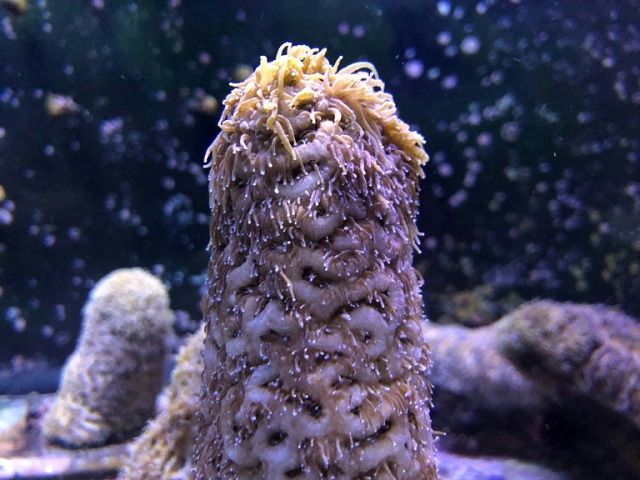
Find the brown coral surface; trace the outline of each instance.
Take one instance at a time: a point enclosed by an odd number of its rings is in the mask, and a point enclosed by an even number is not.
[[[204,327],[191,336],[181,350],[176,360],[176,367],[172,374],[170,385],[164,391],[166,407],[150,422],[142,433],[131,445],[129,454],[118,477],[119,480],[167,480],[173,478],[184,478],[193,444],[194,438],[195,419],[201,387],[202,365],[202,355],[204,336]]]
[[[437,478],[429,413],[430,386],[425,377],[430,364],[420,325],[423,315],[419,276],[412,266],[412,251],[416,244],[417,181],[427,157],[422,147],[423,138],[398,119],[394,103],[371,64],[357,63],[341,69],[325,60],[325,51],[284,44],[272,63],[263,58],[256,71],[227,97],[218,136],[209,149],[212,220],[208,291],[202,303],[207,323],[204,362],[204,386],[194,460],[196,479],[363,478],[432,479]]]
[[[640,328],[635,320],[616,310],[600,305],[573,304],[548,301],[536,301],[525,305],[503,318],[497,325],[500,347],[510,359],[524,372],[561,396],[578,393],[627,418],[636,428],[640,428]]]
[[[502,415],[511,410],[533,411],[541,409],[545,403],[544,397],[536,383],[525,376],[502,355],[496,335],[496,330],[494,325],[473,329],[451,325],[444,326],[430,323],[424,326],[425,339],[430,346],[434,365],[430,378],[436,387],[437,394],[448,393],[471,407],[492,411]],[[454,405],[436,403],[440,414]],[[448,415],[446,420],[450,423],[452,415]]]

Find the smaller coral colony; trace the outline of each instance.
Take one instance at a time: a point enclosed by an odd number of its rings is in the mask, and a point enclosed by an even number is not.
[[[258,68],[225,99],[219,134],[206,153],[210,169],[211,243],[208,290],[203,300],[206,327],[186,346],[165,397],[170,404],[135,442],[129,464],[121,471],[121,478],[167,478],[193,471],[196,479],[380,478],[417,480],[437,478],[430,414],[429,354],[422,332],[423,309],[419,277],[411,262],[416,244],[417,183],[428,157],[422,147],[424,140],[397,117],[395,104],[371,64],[362,62],[344,67],[325,59],[325,50],[284,44],[270,63],[263,57]],[[73,447],[95,445],[137,427],[151,415],[166,351],[162,340],[172,321],[164,289],[136,270],[115,272],[97,285],[85,309],[86,323],[77,350],[67,364],[59,395],[44,424],[48,439]],[[122,276],[135,275],[137,279],[115,295]],[[146,313],[128,326],[135,310]],[[80,355],[110,360],[81,361]]]

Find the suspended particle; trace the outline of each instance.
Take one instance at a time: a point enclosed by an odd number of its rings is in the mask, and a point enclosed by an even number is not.
[[[447,16],[450,14],[451,10],[451,5],[449,2],[445,1],[439,1],[436,6],[438,13],[442,16]]]
[[[460,48],[463,53],[467,55],[471,55],[476,54],[479,50],[481,45],[480,40],[475,36],[471,35],[464,38],[460,44]]]
[[[60,116],[75,113],[79,111],[79,107],[72,97],[54,93],[49,93],[45,100],[45,109],[48,115],[53,116]]]
[[[502,139],[509,142],[515,142],[520,137],[521,129],[518,123],[513,121],[511,122],[507,122],[503,124],[500,130],[500,134]]]
[[[10,13],[17,16],[24,14],[28,9],[29,5],[27,0],[0,0],[0,4]]]
[[[246,64],[237,64],[232,73],[232,77],[235,82],[242,82],[253,73],[253,68]]]
[[[416,79],[423,75],[424,69],[424,65],[422,61],[417,59],[414,59],[409,61],[404,64],[404,71],[407,76],[412,79]]]
[[[358,24],[353,27],[351,34],[356,38],[362,38],[366,35],[366,31],[365,27],[361,24]]]
[[[456,75],[452,74],[448,75],[441,80],[441,85],[442,89],[447,90],[451,90],[455,88],[457,86],[458,82],[458,78]]]
[[[452,39],[452,36],[450,32],[446,31],[442,31],[437,34],[436,39],[437,43],[442,46],[446,46],[450,44]]]

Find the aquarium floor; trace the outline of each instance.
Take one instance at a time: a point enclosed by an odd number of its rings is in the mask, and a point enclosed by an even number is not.
[[[16,478],[34,480],[56,479],[75,480],[105,480],[114,479],[126,452],[126,443],[114,444],[100,448],[69,450],[50,445],[42,436],[40,426],[43,415],[51,401],[52,395],[31,394],[26,396],[14,397],[0,397],[0,480],[7,480]]]

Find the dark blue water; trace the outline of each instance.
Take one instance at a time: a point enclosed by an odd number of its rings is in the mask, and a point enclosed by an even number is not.
[[[302,10],[295,1],[147,1],[32,2],[24,15],[0,14],[0,361],[41,356],[60,363],[73,348],[85,296],[99,278],[119,266],[142,266],[158,274],[171,286],[173,307],[181,312],[183,331],[200,318],[199,301],[206,268],[209,214],[203,151],[218,132],[213,98],[220,102],[229,91],[228,82],[243,78],[265,54],[270,59],[284,40],[327,48],[329,60],[344,55],[346,63],[360,59],[372,61],[396,100],[402,117],[425,136],[431,158],[422,187],[420,227],[424,233],[422,254],[415,260],[424,277],[428,312],[437,315],[439,295],[486,286],[497,296],[513,294],[524,300],[536,297],[615,305],[632,314],[640,315],[640,144],[640,18],[638,1],[468,1],[307,2]]]

